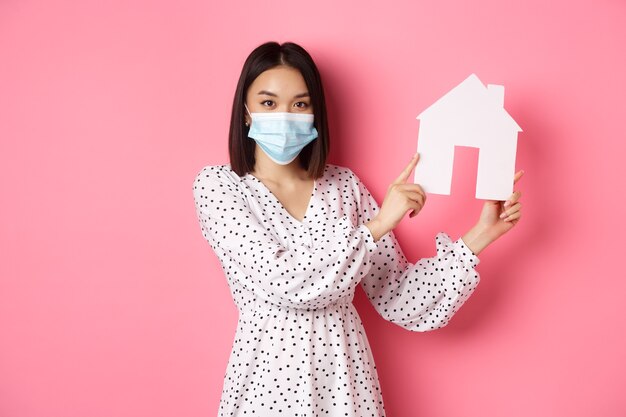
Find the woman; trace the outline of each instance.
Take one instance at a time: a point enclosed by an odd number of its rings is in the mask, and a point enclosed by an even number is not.
[[[256,48],[246,60],[238,83],[232,110],[229,141],[230,164],[206,166],[195,177],[193,192],[202,233],[218,256],[239,312],[238,324],[227,369],[219,409],[219,416],[385,416],[376,368],[362,323],[352,301],[356,286],[361,284],[373,306],[387,320],[412,331],[428,331],[444,327],[475,289],[479,281],[477,254],[516,224],[520,217],[519,191],[514,192],[507,202],[487,201],[477,224],[455,242],[444,232],[436,234],[436,257],[408,263],[392,231],[408,211],[418,215],[427,198],[420,186],[407,181],[420,156],[416,154],[389,188],[380,208],[361,180],[348,168],[326,163],[329,141],[323,86],[317,68],[307,52],[297,44],[268,42]],[[515,182],[522,176],[522,170],[515,175]]]

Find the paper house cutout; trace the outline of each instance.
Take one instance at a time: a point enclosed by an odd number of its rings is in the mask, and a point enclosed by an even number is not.
[[[417,151],[421,154],[415,169],[414,182],[420,184],[426,193],[450,195],[455,145],[479,148],[476,191],[476,199],[506,200],[513,191],[513,186],[518,132],[523,131],[504,108],[504,86],[490,84],[485,87],[475,74],[471,75],[417,116],[420,121]]]

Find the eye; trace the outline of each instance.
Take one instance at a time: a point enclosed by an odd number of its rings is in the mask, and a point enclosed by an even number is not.
[[[297,101],[296,106],[302,109],[306,109],[308,107],[308,103],[304,102],[298,102]]]
[[[265,103],[273,103],[273,101],[271,100],[266,100],[260,103],[263,105],[265,105]]]

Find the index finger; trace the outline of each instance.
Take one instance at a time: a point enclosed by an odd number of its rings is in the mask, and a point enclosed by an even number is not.
[[[524,172],[525,171],[521,170],[517,172],[514,177],[514,184],[521,178],[524,173]]]
[[[419,159],[419,153],[416,153],[411,159],[409,163],[401,173],[393,182],[394,183],[401,183],[406,182],[409,176],[415,165]]]

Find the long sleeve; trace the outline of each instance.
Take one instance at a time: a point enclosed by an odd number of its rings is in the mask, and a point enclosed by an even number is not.
[[[354,226],[347,215],[337,220],[328,239],[311,248],[304,245],[295,245],[289,248],[283,246],[273,234],[259,220],[233,178],[225,174],[219,166],[207,166],[200,171],[194,182],[193,190],[196,212],[204,236],[223,263],[227,257],[238,268],[233,275],[243,287],[260,298],[274,304],[291,308],[314,309],[330,305],[351,293],[371,267],[370,257],[377,246],[369,229],[363,224]]]
[[[377,249],[370,259],[372,265],[369,272],[361,283],[371,303],[382,317],[410,331],[428,331],[444,327],[474,291],[480,280],[479,274],[475,269],[480,259],[468,248],[461,238],[453,242],[445,232],[439,232],[436,236],[436,256],[419,260],[415,264],[408,262],[392,230],[377,242]],[[360,221],[364,223],[375,217],[379,210],[379,206],[369,191],[356,175],[352,173],[356,183],[359,204]]]

